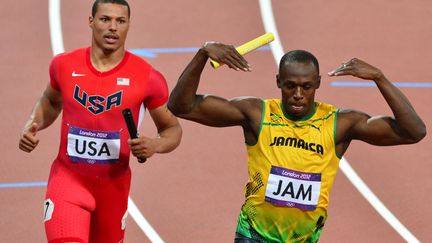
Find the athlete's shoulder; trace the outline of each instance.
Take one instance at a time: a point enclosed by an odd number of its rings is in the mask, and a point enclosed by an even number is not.
[[[134,70],[138,70],[141,74],[144,70],[148,70],[149,80],[153,82],[161,82],[165,83],[167,81],[166,80],[163,74],[153,66],[145,60],[139,56],[128,51],[127,50],[128,60],[128,69],[132,68]]]
[[[335,119],[337,119],[338,115],[338,108],[331,104],[326,103],[317,101],[315,101],[315,106],[316,112],[315,110],[315,115],[311,117],[311,120],[322,119],[330,121],[334,118]]]
[[[268,109],[275,110],[279,110],[281,107],[281,99],[275,98],[269,98],[267,99],[263,99],[262,102],[264,106],[268,107]]]
[[[315,101],[316,106],[317,110],[321,110],[325,112],[335,112],[337,109],[337,107],[331,104],[326,103],[318,101]]]
[[[281,100],[277,98],[269,98],[267,99],[263,99],[263,102],[268,103],[280,104]]]

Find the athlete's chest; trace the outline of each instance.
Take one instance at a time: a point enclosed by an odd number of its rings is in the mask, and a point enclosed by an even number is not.
[[[77,66],[64,68],[60,76],[59,84],[65,106],[73,107],[75,109],[84,109],[96,115],[109,111],[122,106],[131,106],[142,102],[144,98],[144,91],[146,83],[146,77],[141,73],[136,73],[120,70],[116,72],[107,74],[101,73],[96,73],[84,67]]]
[[[282,153],[305,153],[309,155],[323,155],[325,143],[329,142],[327,138],[328,130],[332,128],[326,120],[315,116],[311,119],[296,121],[291,120],[285,116],[283,110],[277,106],[275,107],[270,107],[263,117],[262,130],[260,139],[262,144],[271,150]]]

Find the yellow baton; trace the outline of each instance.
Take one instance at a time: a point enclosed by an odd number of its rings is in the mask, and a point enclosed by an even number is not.
[[[274,37],[273,33],[269,32],[250,41],[242,45],[237,47],[236,50],[240,53],[238,54],[244,55],[250,52],[267,44],[273,41]],[[216,69],[220,66],[224,64],[222,62],[222,64],[213,60],[210,60],[210,63],[213,68]]]

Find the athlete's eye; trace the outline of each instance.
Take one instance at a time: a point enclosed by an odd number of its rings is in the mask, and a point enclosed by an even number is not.
[[[291,83],[286,83],[284,86],[285,88],[289,89],[293,89],[297,86],[295,84]]]

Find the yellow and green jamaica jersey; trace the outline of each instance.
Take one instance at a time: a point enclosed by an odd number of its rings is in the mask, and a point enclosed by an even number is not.
[[[263,107],[260,131],[257,143],[253,145],[247,145],[249,182],[245,186],[245,201],[238,220],[237,232],[260,242],[316,242],[320,236],[322,228],[327,217],[327,210],[329,202],[329,196],[337,171],[340,158],[336,155],[335,142],[336,123],[338,111],[334,106],[319,102],[315,102],[315,110],[311,115],[300,120],[292,120],[285,112],[280,99],[263,100]]]

